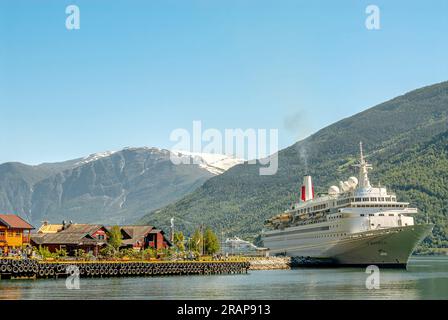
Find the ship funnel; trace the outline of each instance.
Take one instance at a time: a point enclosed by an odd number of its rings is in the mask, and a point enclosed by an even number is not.
[[[314,199],[314,189],[311,176],[304,176],[303,184],[301,190],[301,200],[304,201],[308,201]]]

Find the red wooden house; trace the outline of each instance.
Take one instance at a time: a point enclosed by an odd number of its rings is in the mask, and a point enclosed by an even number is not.
[[[153,226],[121,226],[120,228],[122,236],[122,248],[133,248],[137,250],[150,248],[149,247],[157,249],[166,248],[173,246],[162,230],[154,228]]]
[[[38,234],[32,235],[31,240],[33,245],[47,247],[50,252],[56,252],[56,250],[65,249],[69,255],[74,255],[75,251],[81,249],[86,252],[90,252],[95,255],[98,255],[100,249],[107,245],[107,229],[101,225],[79,224],[71,224],[65,225],[64,223],[62,230],[56,233]]]

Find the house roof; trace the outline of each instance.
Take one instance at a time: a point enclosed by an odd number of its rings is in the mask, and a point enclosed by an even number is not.
[[[125,245],[134,244],[135,242],[143,240],[144,237],[151,232],[151,230],[155,227],[151,226],[122,226],[121,229],[122,233],[129,236],[126,239],[126,237],[122,240],[122,244]]]
[[[122,226],[121,229],[123,231],[131,237],[134,238],[145,236],[147,234],[155,227],[152,226]]]
[[[103,244],[105,240],[98,240],[93,238],[92,235],[94,233],[98,230],[105,227],[101,225],[77,224],[70,224],[67,228],[58,232],[54,233],[44,233],[40,234],[32,235],[31,239],[34,243],[38,245],[43,244],[72,244],[76,245],[85,244]]]
[[[41,234],[36,234],[31,236],[31,240],[37,245],[46,244],[71,244],[75,245],[88,244],[101,244],[105,241],[100,241],[91,237],[91,236],[85,234],[71,233],[65,233],[62,231],[57,233]]]
[[[31,230],[35,228],[27,222],[25,220],[18,216],[13,214],[0,214],[0,224],[2,224],[9,228],[20,229]]]
[[[62,224],[43,224],[38,230],[37,232],[40,233],[56,233],[62,230],[63,226]]]
[[[66,229],[61,231],[60,233],[66,233],[64,234],[72,233],[87,234],[91,235],[97,231],[102,228],[104,228],[105,227],[101,225],[81,224],[71,224],[66,227]]]

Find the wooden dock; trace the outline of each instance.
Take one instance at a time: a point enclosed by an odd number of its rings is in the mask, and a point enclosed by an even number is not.
[[[67,277],[68,275],[77,274],[81,277],[121,277],[185,275],[237,274],[247,273],[249,266],[249,262],[225,261],[128,261],[60,261],[56,262],[31,260],[5,259],[0,259],[0,279],[29,278],[52,278]]]

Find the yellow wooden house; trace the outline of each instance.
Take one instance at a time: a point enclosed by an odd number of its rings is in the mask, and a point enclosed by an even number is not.
[[[20,217],[16,215],[12,214],[0,214],[0,247],[3,253],[6,253],[13,249],[18,249],[23,247],[23,245],[29,244],[30,240],[30,232],[35,228]]]

